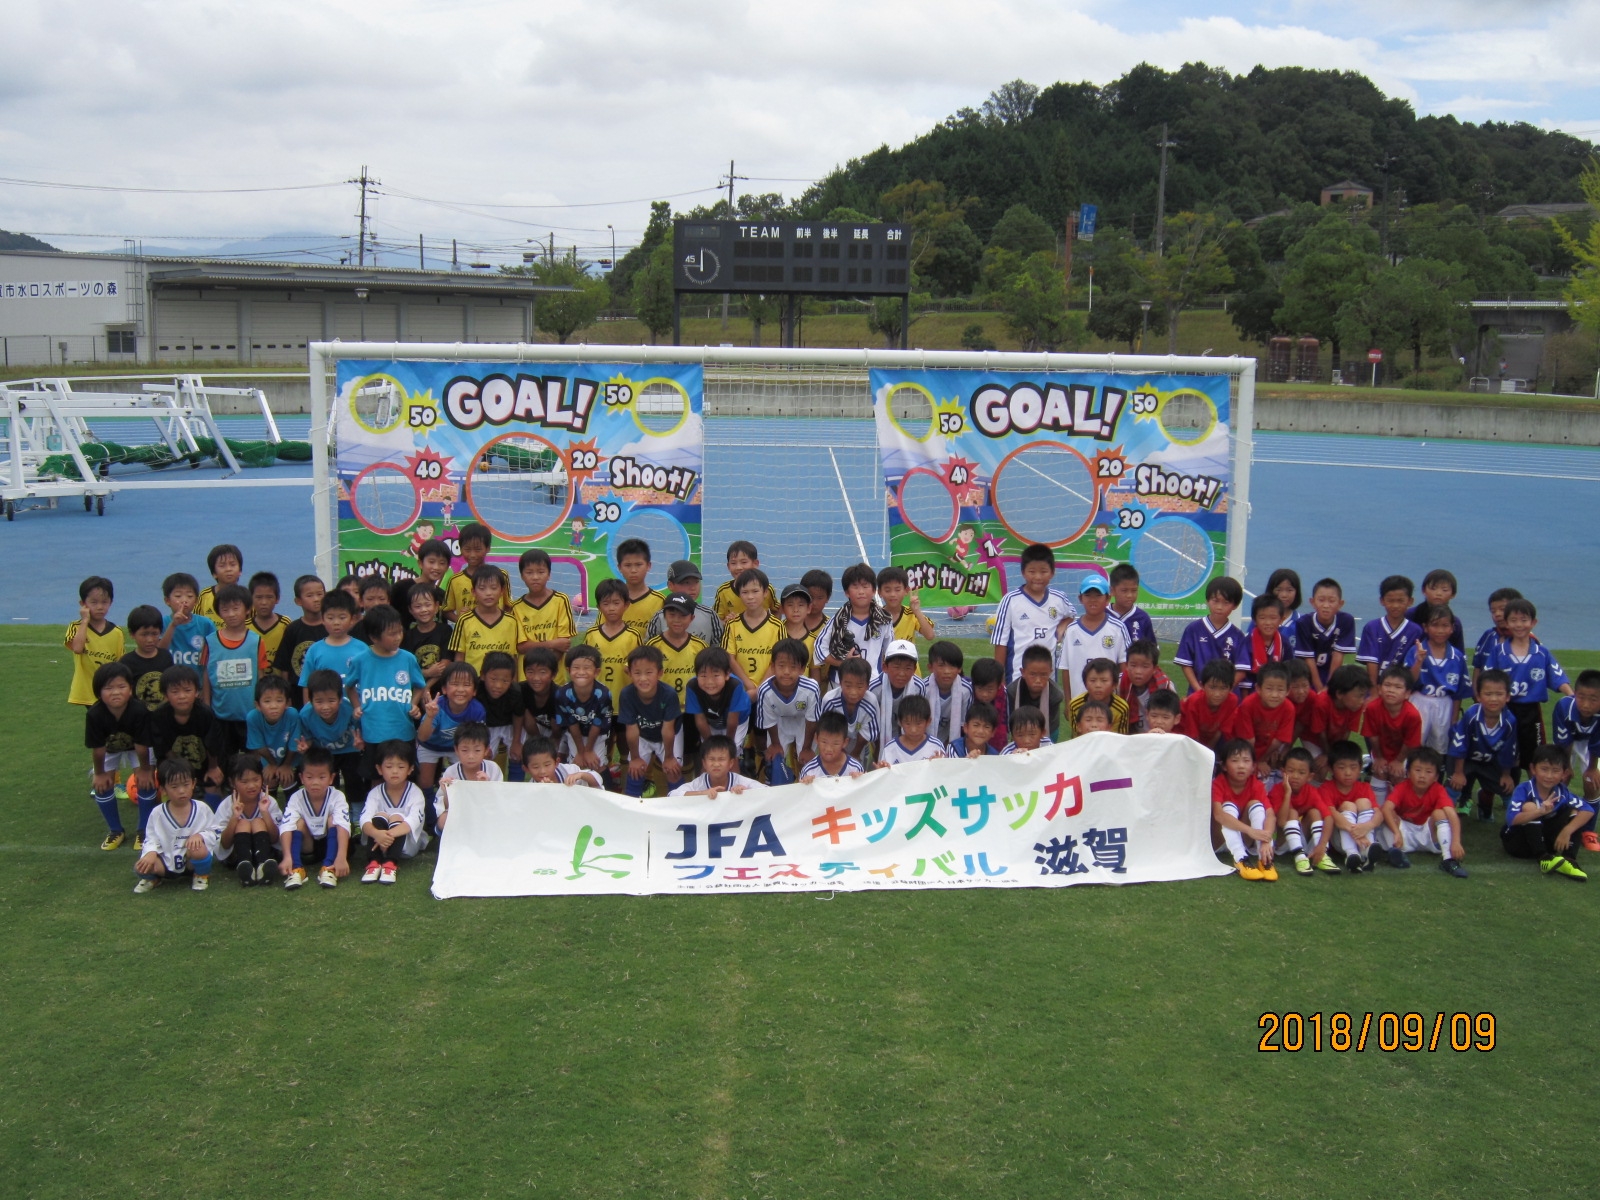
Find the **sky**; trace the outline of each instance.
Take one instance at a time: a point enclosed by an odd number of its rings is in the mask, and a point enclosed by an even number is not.
[[[1109,82],[1143,60],[1168,69],[1196,60],[1242,73],[1257,64],[1358,70],[1423,113],[1451,113],[1464,120],[1522,120],[1600,140],[1600,0],[1265,0],[1259,3],[1194,0],[813,0],[802,6],[720,0],[269,0],[255,5],[194,0],[7,0],[7,66],[0,74],[0,228],[31,233],[67,250],[122,249],[122,238],[205,251],[222,242],[317,230],[332,261],[352,244],[361,167],[381,182],[368,202],[376,234],[415,261],[419,233],[447,259],[449,238],[460,238],[463,257],[508,261],[547,237],[597,259],[638,239],[652,198],[669,198],[679,210],[710,200],[733,159],[737,191],[797,193],[835,166],[884,144],[899,145],[1008,80]]]

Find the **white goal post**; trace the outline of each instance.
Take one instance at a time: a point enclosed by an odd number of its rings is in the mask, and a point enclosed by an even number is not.
[[[760,386],[743,388],[738,407],[720,409],[713,383],[721,376],[748,383],[753,373],[773,372],[764,378],[776,383],[811,372],[827,372],[828,389],[816,389],[803,415],[870,418],[872,400],[866,374],[873,369],[949,369],[1046,374],[1092,371],[1130,375],[1221,375],[1230,378],[1230,492],[1227,522],[1226,573],[1244,582],[1252,457],[1256,359],[1241,357],[948,351],[610,345],[312,342],[309,357],[316,565],[318,573],[331,584],[336,579],[338,488],[331,452],[335,370],[341,360],[525,363],[701,364],[707,381],[706,417],[762,415]],[[794,410],[774,401],[766,415],[779,416]],[[881,472],[872,494],[882,495]]]

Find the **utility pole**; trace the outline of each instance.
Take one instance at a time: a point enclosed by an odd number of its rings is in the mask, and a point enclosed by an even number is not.
[[[425,261],[424,242],[423,235],[419,233],[418,243],[419,255],[419,269],[426,270]]]
[[[726,182],[728,197],[728,220],[735,219],[734,202],[734,184],[736,179],[748,178],[736,176],[734,160],[730,159],[729,170]],[[729,327],[729,293],[722,293],[721,328],[725,334]]]
[[[1168,125],[1165,121],[1162,126],[1161,139],[1157,144],[1160,151],[1160,163],[1158,187],[1158,203],[1155,230],[1155,251],[1158,258],[1162,256],[1164,247],[1164,225],[1165,191],[1167,175],[1167,150],[1179,144],[1168,139]]]
[[[358,265],[364,266],[369,233],[368,228],[367,202],[368,190],[380,182],[369,177],[367,167],[363,164],[359,178],[347,181],[358,184],[360,188],[358,247]]]

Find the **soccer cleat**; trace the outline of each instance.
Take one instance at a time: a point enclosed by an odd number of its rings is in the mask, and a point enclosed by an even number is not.
[[[133,887],[133,893],[137,895],[146,894],[154,890],[157,886],[159,881],[154,878],[140,878]]]
[[[135,852],[139,852],[143,850],[144,842],[144,838],[143,833],[136,833],[133,842],[133,848]]]
[[[193,878],[191,886],[191,891],[200,892],[208,890],[209,884],[209,876],[196,874]]]
[[[283,887],[287,890],[299,889],[306,881],[307,873],[303,868],[295,867],[287,874]]]
[[[1446,856],[1441,859],[1441,870],[1457,878],[1468,878],[1468,873],[1458,860],[1452,857]]]
[[[321,887],[330,889],[336,887],[338,883],[338,878],[333,868],[324,866],[320,871],[318,877],[318,882]]]
[[[130,799],[125,783],[118,782],[114,788],[114,796],[116,800],[126,802]]]
[[[383,869],[382,864],[375,859],[369,862],[361,877],[361,882],[365,884],[377,882]]]
[[[383,884],[393,884],[396,882],[397,870],[396,865],[391,862],[386,862],[382,866],[379,882]]]
[[[1540,866],[1543,873],[1549,874],[1556,870],[1559,865],[1565,861],[1561,856],[1552,856],[1541,861]]]
[[[242,887],[249,887],[255,884],[255,871],[251,863],[247,861],[241,861],[236,868],[236,873]]]
[[[1555,869],[1557,873],[1578,881],[1584,881],[1588,878],[1586,873],[1569,860],[1563,858]]]
[[[1273,863],[1269,862],[1263,862],[1260,867],[1260,878],[1264,881],[1278,881],[1278,873]]]
[[[1296,872],[1303,876],[1308,876],[1312,875],[1314,869],[1309,858],[1303,852],[1295,854],[1293,862]]]
[[[1400,847],[1396,845],[1389,848],[1387,852],[1387,860],[1390,866],[1399,869],[1409,868],[1412,864]]]
[[[282,868],[277,860],[269,858],[255,868],[255,878],[258,882],[269,885],[275,882],[282,874]]]
[[[124,831],[119,830],[108,834],[102,842],[100,847],[102,851],[112,851],[118,849],[124,842],[126,835]]]
[[[1368,847],[1363,859],[1361,870],[1368,872],[1375,871],[1381,847],[1374,840]]]
[[[1254,881],[1263,879],[1263,875],[1256,860],[1250,856],[1236,862],[1236,868],[1242,879]]]
[[[1586,831],[1582,834],[1582,846],[1584,850],[1592,852],[1600,852],[1600,837],[1594,830]]]
[[[1329,873],[1340,873],[1340,868],[1338,863],[1333,860],[1330,854],[1325,853],[1322,857],[1314,861],[1313,865],[1316,870]]]

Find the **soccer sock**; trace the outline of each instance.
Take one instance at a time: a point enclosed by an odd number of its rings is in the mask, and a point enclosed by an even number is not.
[[[323,867],[332,867],[337,859],[339,847],[339,843],[336,829],[330,826],[326,839],[326,848],[323,861]]]
[[[258,866],[275,859],[274,848],[274,840],[271,835],[263,831],[259,831],[250,835],[250,849],[252,861]]]
[[[1284,826],[1282,831],[1288,848],[1292,853],[1304,853],[1305,845],[1300,825],[1297,821],[1289,821]]]
[[[293,868],[302,868],[302,851],[304,835],[302,831],[296,829],[291,836],[290,850]]]
[[[150,815],[155,811],[159,804],[159,791],[153,791],[148,793],[140,792],[136,796],[138,811],[138,832],[140,837],[144,835]]]
[[[1360,849],[1354,834],[1346,830],[1340,829],[1339,834],[1341,844],[1348,855],[1356,855],[1360,854]]]
[[[117,834],[125,832],[121,822],[114,791],[108,791],[104,793],[98,792],[93,792],[93,798],[103,817],[110,833]]]
[[[1441,856],[1447,858],[1451,856],[1452,840],[1451,828],[1448,821],[1438,821],[1435,826],[1436,839],[1440,847]]]
[[[213,855],[207,854],[203,859],[193,860],[190,865],[195,875],[200,876],[209,876],[213,863]]]
[[[1245,847],[1244,838],[1241,832],[1224,826],[1222,832],[1226,846],[1235,862],[1240,862],[1246,857],[1248,852]]]
[[[1310,829],[1310,839],[1312,846],[1321,841],[1322,834],[1324,827],[1324,821],[1320,819],[1313,819]]]

